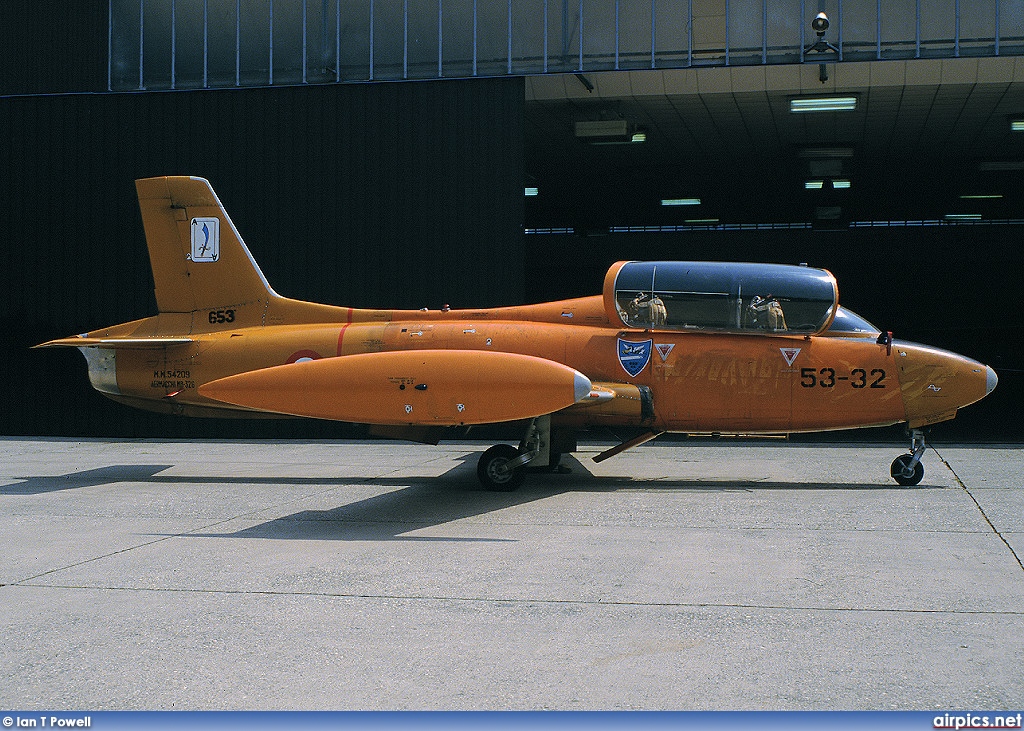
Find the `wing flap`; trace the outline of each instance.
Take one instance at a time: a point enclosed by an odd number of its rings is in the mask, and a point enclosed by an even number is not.
[[[214,400],[253,409],[291,415],[379,425],[426,425],[449,426],[483,424],[532,418],[557,411],[589,397],[592,389],[589,379],[568,366],[553,361],[526,355],[485,351],[421,350],[359,354],[277,366],[227,377],[199,386],[200,395]]]

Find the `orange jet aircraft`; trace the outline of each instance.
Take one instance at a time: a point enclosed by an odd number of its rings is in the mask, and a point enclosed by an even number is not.
[[[600,425],[637,428],[640,435],[596,456],[599,461],[667,432],[698,434],[773,434],[884,426],[907,422],[912,450],[893,461],[890,475],[903,486],[922,480],[923,427],[955,417],[957,410],[990,394],[998,381],[992,368],[948,351],[897,341],[838,304],[837,282],[830,272],[805,266],[700,262],[618,262],[607,271],[602,295],[524,306],[474,310],[407,311],[354,309],[281,298],[269,285],[208,182],[202,178],[160,177],[136,182],[155,285],[158,315],[37,346],[72,346],[84,353],[93,388],[121,403],[154,411],[194,416],[299,416],[368,424],[376,435],[434,443],[451,427],[504,423],[519,425],[520,445],[499,444],[482,453],[477,472],[484,487],[507,491],[519,486],[527,468],[557,468],[561,454],[576,449],[576,433]]]

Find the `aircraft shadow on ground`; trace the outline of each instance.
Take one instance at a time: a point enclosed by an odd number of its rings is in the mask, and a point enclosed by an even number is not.
[[[514,492],[489,492],[478,486],[475,473],[476,452],[468,452],[456,461],[455,466],[440,476],[386,477],[361,476],[325,477],[180,476],[160,474],[172,465],[115,465],[57,476],[14,478],[22,481],[0,487],[0,495],[33,495],[122,483],[168,484],[307,485],[314,487],[391,487],[395,489],[324,510],[304,510],[231,532],[182,534],[192,538],[253,538],[297,540],[393,540],[471,542],[502,542],[508,539],[408,535],[416,531],[554,497],[569,492],[596,493],[626,490],[671,490],[715,493],[795,490],[836,491],[891,489],[888,485],[856,483],[793,483],[705,478],[636,479],[629,476],[595,476],[583,462],[567,455],[562,462],[572,470],[569,474],[538,472],[529,475],[524,485]],[[926,484],[911,489],[931,489]]]
[[[130,465],[114,465],[87,470],[73,472],[55,476],[17,476],[10,478],[18,481],[7,485],[0,485],[0,495],[34,495],[108,485],[120,483],[162,481],[158,474],[174,465]]]
[[[176,466],[165,464],[156,465],[136,464],[114,465],[50,476],[16,476],[8,478],[17,481],[0,486],[0,495],[30,495],[124,483],[273,485],[347,486],[360,485],[430,486],[484,498],[499,498],[520,494],[530,494],[534,500],[537,493],[594,492],[623,489],[639,489],[719,491],[778,490],[808,489],[819,490],[874,490],[890,488],[895,486],[863,483],[809,482],[784,482],[718,478],[711,474],[706,477],[664,478],[645,479],[623,475],[595,475],[586,467],[587,460],[581,461],[571,456],[563,456],[563,462],[572,472],[561,474],[538,470],[531,472],[523,486],[511,493],[496,493],[485,490],[476,482],[474,461],[479,453],[469,452],[462,456],[453,468],[439,476],[377,477],[370,475],[350,475],[334,477],[296,476],[165,475],[161,473]],[[928,489],[925,484],[914,489]]]

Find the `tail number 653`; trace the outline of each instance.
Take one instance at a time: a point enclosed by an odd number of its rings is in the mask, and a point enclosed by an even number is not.
[[[226,309],[224,310],[210,310],[208,319],[210,324],[222,324],[235,322],[235,309]]]

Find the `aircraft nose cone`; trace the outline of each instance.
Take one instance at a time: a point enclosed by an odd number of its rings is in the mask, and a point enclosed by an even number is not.
[[[957,354],[937,348],[909,343],[894,343],[901,390],[909,427],[916,428],[951,419],[956,415],[958,409],[973,403],[987,396],[996,386],[998,379],[993,369],[981,363]]]

